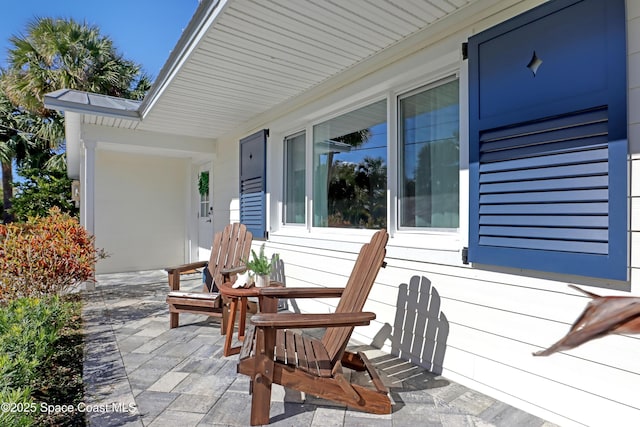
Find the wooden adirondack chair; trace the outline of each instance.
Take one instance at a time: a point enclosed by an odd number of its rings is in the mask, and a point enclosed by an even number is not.
[[[354,353],[345,350],[355,326],[368,325],[375,317],[374,313],[361,311],[380,268],[386,265],[384,261],[388,236],[387,231],[381,230],[375,233],[370,243],[363,245],[345,288],[265,288],[261,290],[261,299],[310,297],[314,298],[341,297],[335,312],[331,314],[262,313],[253,316],[241,351],[238,372],[251,377],[252,404],[251,411],[251,425],[268,424],[272,384],[275,383],[313,395],[345,404],[350,407],[377,414],[387,414],[391,412],[391,403],[388,391],[366,356],[362,352]],[[343,367],[361,371],[367,370],[372,380],[373,388],[350,383],[343,374]],[[317,328],[328,327],[322,339],[316,339],[292,332],[287,328]]]
[[[252,233],[242,224],[234,223],[226,226],[224,230],[215,234],[210,258],[208,262],[203,261],[186,264],[174,267],[166,268],[170,290],[166,300],[169,305],[170,317],[170,328],[176,328],[179,323],[179,313],[193,313],[222,318],[221,327],[222,335],[226,332],[227,307],[222,303],[221,298],[217,285],[229,281],[234,282],[237,274],[246,270],[244,263],[248,258],[252,241]],[[205,282],[202,292],[188,292],[180,291],[180,274],[184,272],[199,268],[206,267],[213,279],[210,288]]]

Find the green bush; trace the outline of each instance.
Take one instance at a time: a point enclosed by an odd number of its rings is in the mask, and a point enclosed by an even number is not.
[[[37,411],[37,405],[30,396],[30,389],[18,389],[10,390],[0,390],[0,402],[10,405],[9,407],[12,407],[17,410],[0,411],[0,425],[5,426],[19,427],[24,426],[26,427],[34,425],[34,412]]]
[[[12,301],[0,311],[0,376],[3,387],[17,388],[30,386],[36,375],[37,368],[52,355],[54,349],[52,345],[56,340],[60,331],[69,320],[68,307],[57,296],[46,300],[33,298],[22,298]]]
[[[31,218],[25,223],[0,224],[0,301],[7,301],[26,296],[59,295],[72,286],[93,279],[95,264],[98,260],[105,257],[105,252],[94,249],[94,239],[71,215],[61,212],[57,207],[49,210],[49,216]]]
[[[62,374],[57,354],[61,351],[60,342],[67,334],[68,325],[75,324],[79,328],[80,302],[65,301],[55,296],[42,299],[32,298],[21,298],[10,302],[0,309],[0,402],[11,404],[12,410],[0,412],[0,425],[23,426],[48,423],[40,411],[40,402],[51,404],[77,404],[82,397],[81,378],[75,380],[80,391],[72,391],[74,401],[65,400],[69,391],[65,390],[61,399],[59,391],[55,391],[57,382],[68,388],[74,388]],[[67,357],[81,360],[81,345],[74,354],[67,353]],[[82,414],[71,414],[76,417]]]
[[[16,194],[12,199],[12,204],[10,212],[13,214],[17,221],[26,221],[29,217],[42,216],[47,216],[51,208],[58,207],[63,212],[76,216],[78,211],[71,200],[71,185],[72,181],[68,178],[65,171],[53,171],[46,168],[19,168],[19,174],[25,179],[15,183]]]

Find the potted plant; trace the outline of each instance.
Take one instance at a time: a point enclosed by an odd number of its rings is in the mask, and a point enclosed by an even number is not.
[[[269,284],[269,279],[273,264],[279,259],[279,254],[274,254],[270,260],[264,253],[265,245],[262,244],[258,255],[252,248],[251,253],[251,259],[247,260],[246,265],[248,270],[250,270],[254,276],[255,284],[256,287],[263,287]]]

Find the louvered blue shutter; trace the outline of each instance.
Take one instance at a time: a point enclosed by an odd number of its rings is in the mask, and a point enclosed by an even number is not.
[[[267,238],[266,223],[266,199],[265,195],[266,187],[266,142],[269,130],[265,129],[240,140],[240,219],[241,223],[245,224],[248,230],[252,232],[254,238]]]
[[[469,261],[477,263],[623,280],[627,280],[627,222],[626,48],[624,0],[556,0],[547,3],[469,39],[470,157],[470,224]]]

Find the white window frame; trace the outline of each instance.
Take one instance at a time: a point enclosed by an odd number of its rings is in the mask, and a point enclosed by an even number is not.
[[[313,225],[313,129],[317,125],[373,104],[382,100],[386,100],[387,118],[387,195],[389,194],[389,160],[391,140],[391,135],[389,127],[389,114],[390,96],[388,92],[385,92],[362,98],[357,102],[353,102],[341,108],[332,109],[330,113],[317,117],[307,125],[307,150],[306,154],[307,160],[307,191],[306,196],[309,201],[307,207],[307,218],[308,230],[313,233],[330,235],[333,234],[361,236],[369,236],[375,229],[344,228],[336,227],[322,227]],[[387,230],[389,230],[389,221],[390,201],[388,195],[387,197]]]
[[[208,217],[212,214],[211,193],[211,182],[212,174],[210,170],[208,169],[201,168],[198,173],[198,181],[203,174],[208,174],[208,190],[206,194],[202,194],[198,191],[199,198],[198,207],[198,213],[201,218]]]
[[[306,128],[297,132],[289,133],[283,137],[282,142],[283,170],[282,199],[281,224],[285,227],[289,227],[306,228],[309,220],[309,204],[308,183],[309,179],[308,154],[308,133]],[[301,135],[305,135],[304,145],[305,153],[305,174],[304,219],[303,223],[286,222],[287,198],[287,147],[287,140],[293,139]]]
[[[397,157],[395,162],[396,182],[394,187],[396,198],[394,207],[394,218],[396,225],[396,230],[400,231],[423,232],[438,233],[436,234],[458,233],[460,228],[461,218],[464,213],[461,209],[460,204],[460,181],[461,177],[459,173],[458,204],[458,216],[459,218],[458,227],[444,228],[446,227],[419,227],[401,226],[400,219],[402,213],[400,193],[400,187],[402,184],[402,170],[400,163],[402,156],[403,145],[401,131],[401,112],[399,107],[402,100],[417,94],[437,88],[443,85],[457,80],[459,88],[458,105],[459,114],[458,127],[459,138],[458,143],[460,157],[462,143],[460,135],[461,131],[460,118],[461,111],[460,98],[460,80],[457,74],[453,74],[446,77],[434,80],[422,86],[411,89],[395,96],[395,105],[396,155]],[[459,172],[462,164],[462,158],[459,158]]]
[[[339,235],[343,241],[358,241],[363,236],[369,236],[373,230],[313,226],[313,126],[376,102],[386,98],[387,105],[387,229],[394,240],[392,245],[424,248],[453,253],[453,257],[444,254],[443,263],[451,263],[453,259],[460,260],[459,252],[461,247],[467,246],[468,237],[468,73],[466,61],[449,59],[448,65],[426,73],[413,72],[413,77],[386,86],[385,90],[368,91],[345,98],[317,109],[316,114],[310,114],[303,118],[298,118],[299,129],[304,126],[306,134],[306,224],[284,224],[283,209],[279,209],[282,215],[280,232],[296,236],[303,230],[312,235]],[[459,227],[455,229],[415,228],[399,227],[398,172],[398,98],[409,93],[440,84],[447,78],[457,78],[459,82],[459,145],[460,149],[459,172]],[[296,134],[295,128],[290,127],[288,131],[280,132],[281,136]],[[282,188],[284,204],[284,178]],[[284,148],[281,152],[284,161]]]

